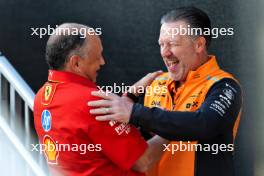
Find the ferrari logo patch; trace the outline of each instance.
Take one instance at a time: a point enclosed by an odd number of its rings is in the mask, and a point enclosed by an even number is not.
[[[42,99],[41,103],[44,105],[49,105],[51,102],[56,90],[56,87],[58,83],[46,83],[43,88],[42,96],[41,100]]]
[[[44,96],[46,102],[49,98],[51,94],[52,88],[52,86],[50,85],[48,85],[45,87],[45,91]]]

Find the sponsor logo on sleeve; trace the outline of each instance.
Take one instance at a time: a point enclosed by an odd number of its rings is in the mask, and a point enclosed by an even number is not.
[[[46,83],[43,88],[43,90],[41,100],[42,105],[49,105],[51,102],[55,93],[56,89],[56,87],[58,83]]]
[[[41,121],[42,127],[46,133],[47,132],[51,129],[52,120],[52,117],[50,111],[46,110],[43,110],[41,117]]]
[[[231,89],[224,89],[223,92],[226,97],[231,100],[234,100],[234,94]]]
[[[58,164],[58,158],[59,154],[56,143],[55,142],[49,135],[45,135],[43,139],[44,152],[46,159],[49,164]]]

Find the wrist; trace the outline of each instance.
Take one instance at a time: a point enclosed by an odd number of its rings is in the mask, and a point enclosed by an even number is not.
[[[134,85],[132,85],[128,91],[129,93],[133,94],[137,97],[140,96],[140,92],[139,94],[140,90],[137,90],[141,87],[139,85],[138,87],[135,83]]]
[[[139,97],[134,94],[135,93],[128,92],[122,95],[127,97],[135,103],[137,103],[139,101]]]

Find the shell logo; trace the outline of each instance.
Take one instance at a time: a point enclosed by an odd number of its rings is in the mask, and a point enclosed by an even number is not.
[[[44,149],[41,151],[44,151],[45,156],[48,163],[51,164],[58,164],[58,158],[59,154],[56,143],[54,141],[49,135],[45,135],[43,139],[43,143]]]

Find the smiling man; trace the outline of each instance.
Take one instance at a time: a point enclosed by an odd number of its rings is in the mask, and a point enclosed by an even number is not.
[[[93,92],[93,95],[107,99],[103,102],[94,101],[88,103],[89,106],[100,107],[89,111],[93,114],[97,114],[96,120],[116,120],[122,122],[128,122],[149,131],[157,134],[171,141],[170,145],[165,145],[163,156],[157,165],[148,171],[148,176],[234,176],[233,153],[234,148],[233,145],[239,122],[242,103],[241,89],[237,80],[230,74],[219,68],[216,57],[212,55],[208,55],[208,49],[211,38],[210,33],[205,35],[204,30],[211,29],[210,20],[206,13],[199,9],[192,7],[183,7],[169,12],[162,17],[160,34],[159,38],[160,52],[168,71],[155,79],[150,86],[155,87],[166,86],[167,93],[155,93],[151,95],[146,95],[144,103],[145,107],[137,103],[131,103],[128,99],[128,97],[136,101],[135,95],[128,94],[128,96],[119,97],[113,94],[107,95],[102,92]],[[187,28],[200,29],[200,34],[183,34],[175,31],[180,31]],[[179,150],[181,146],[185,146],[183,150]],[[107,107],[107,111],[103,110]]]
[[[187,37],[184,35],[180,35],[180,29],[187,29],[188,23],[183,20],[179,20],[174,22],[167,22],[169,23],[163,22],[161,27],[159,41],[158,40],[160,47],[161,55],[166,66],[168,70],[169,76],[175,81],[179,81],[180,84],[184,83],[188,74],[190,70],[195,70],[203,64],[209,60],[205,47],[206,47],[206,43],[210,43],[209,39],[208,41],[203,37],[196,37],[191,38],[191,36]],[[165,20],[167,19],[162,19]]]

